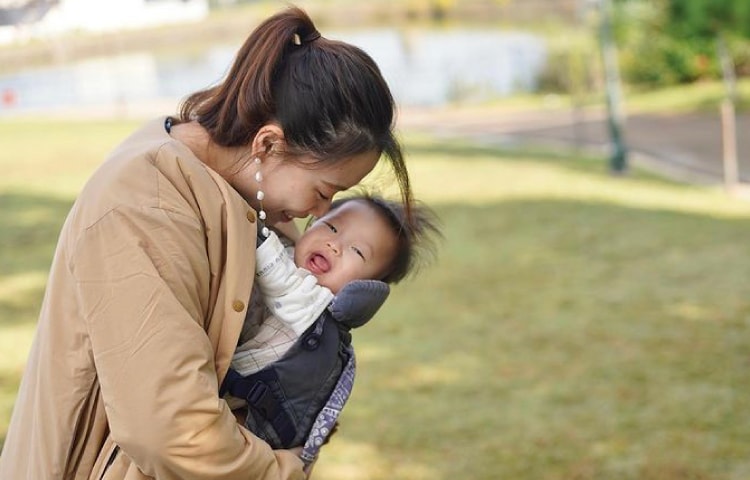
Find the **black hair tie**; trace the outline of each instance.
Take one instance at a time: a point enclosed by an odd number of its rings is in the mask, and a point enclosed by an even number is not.
[[[321,34],[316,30],[314,30],[303,37],[301,37],[298,33],[294,33],[292,43],[298,46],[309,43],[321,37]]]
[[[307,35],[302,39],[302,43],[308,43],[313,41],[316,40],[321,37],[321,35],[317,30],[313,30],[312,32]]]

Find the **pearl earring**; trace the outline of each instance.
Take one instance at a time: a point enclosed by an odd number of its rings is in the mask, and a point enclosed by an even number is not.
[[[253,160],[256,165],[258,169],[255,174],[255,179],[258,184],[258,190],[256,196],[257,200],[259,201],[260,207],[258,214],[258,216],[261,222],[262,226],[261,232],[264,237],[269,237],[270,233],[269,228],[265,226],[264,222],[267,216],[265,211],[263,207],[263,200],[265,196],[264,192],[261,189],[261,183],[263,179],[262,173],[260,171],[260,166],[261,162],[260,158],[257,157]]]

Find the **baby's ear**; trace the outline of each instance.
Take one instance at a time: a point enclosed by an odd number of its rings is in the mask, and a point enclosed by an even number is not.
[[[378,280],[355,280],[345,285],[335,296],[328,309],[336,321],[350,328],[356,328],[368,322],[375,314],[389,296],[390,288],[388,284]]]

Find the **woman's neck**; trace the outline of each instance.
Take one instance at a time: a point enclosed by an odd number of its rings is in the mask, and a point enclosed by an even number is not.
[[[213,170],[225,176],[237,166],[238,153],[238,149],[220,146],[212,141],[206,129],[197,122],[193,121],[173,126],[171,130],[171,136],[186,145],[193,153],[197,158]]]

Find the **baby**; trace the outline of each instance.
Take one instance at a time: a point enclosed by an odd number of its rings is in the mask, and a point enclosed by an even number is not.
[[[301,334],[314,322],[342,288],[351,281],[365,279],[379,280],[387,284],[397,283],[418,267],[418,250],[429,250],[430,235],[439,233],[433,213],[423,205],[412,208],[412,226],[408,224],[402,204],[371,195],[344,198],[333,203],[329,212],[304,231],[293,247],[284,247],[274,232],[258,248],[256,258],[256,282],[260,295],[254,295],[248,312],[255,317],[246,319],[238,348],[233,358],[232,367],[243,376],[255,372],[282,356]],[[379,306],[368,305],[362,313],[370,317]],[[255,308],[262,301],[266,308]],[[363,318],[361,324],[370,319]]]
[[[329,435],[354,380],[353,351],[348,343],[336,358],[343,357],[332,364],[330,356],[308,356],[300,363],[292,363],[285,355],[301,336],[319,332],[327,339],[337,327],[319,322],[326,308],[331,320],[345,330],[364,324],[374,315],[389,293],[388,284],[397,282],[415,270],[419,263],[419,252],[431,250],[431,234],[440,235],[432,212],[422,206],[413,207],[409,221],[402,205],[376,196],[367,195],[346,198],[333,203],[329,212],[313,223],[299,238],[294,246],[285,247],[273,231],[268,238],[260,237],[256,257],[256,282],[240,340],[221,391],[233,411],[242,408],[251,397],[254,410],[239,415],[245,426],[276,448],[290,448],[305,443],[302,459],[310,462],[317,454],[317,450]],[[343,381],[349,385],[336,392],[337,412],[327,417],[329,425],[307,438],[315,417],[308,415],[322,409],[333,388],[331,381]],[[293,390],[284,390],[275,373],[263,369],[271,364],[285,372],[294,372]],[[272,419],[272,429],[262,418]],[[289,354],[298,356],[301,346]],[[278,429],[288,433],[285,441]],[[265,412],[258,416],[258,407]]]

